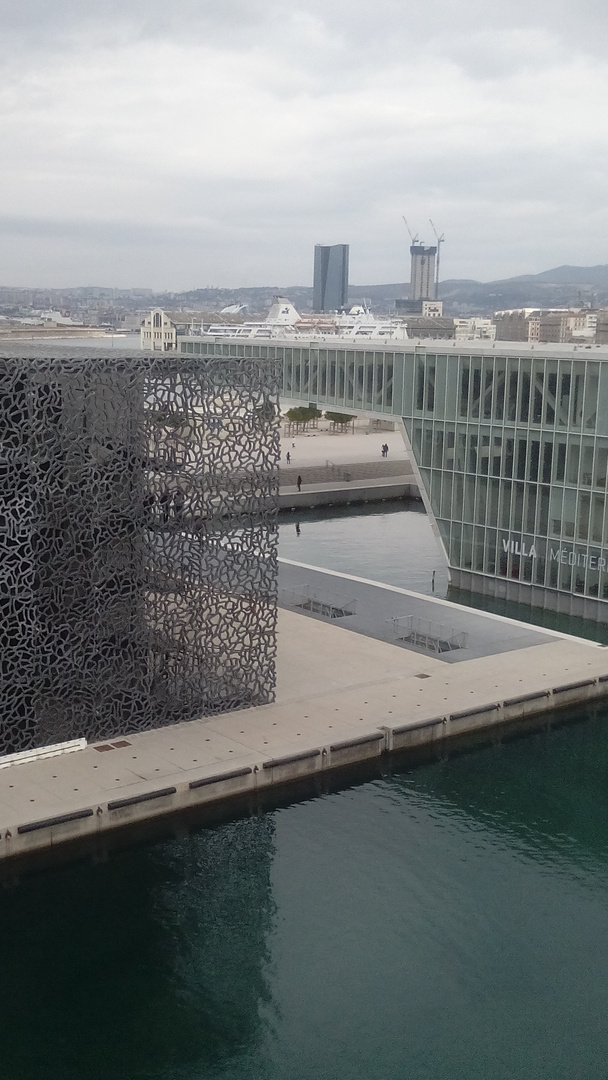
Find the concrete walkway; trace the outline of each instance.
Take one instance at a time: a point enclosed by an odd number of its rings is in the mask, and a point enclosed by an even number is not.
[[[283,607],[324,622],[329,621],[350,631],[428,656],[434,656],[447,664],[457,664],[474,659],[523,649],[567,637],[555,632],[453,603],[442,598],[419,594],[405,589],[281,559],[279,571],[279,604]],[[574,643],[581,639],[571,638]]]
[[[325,466],[328,461],[336,465],[350,465],[356,463],[377,462],[379,466],[397,461],[407,462],[408,458],[404,442],[400,430],[370,433],[357,427],[354,433],[330,434],[324,427],[317,431],[291,437],[283,435],[281,439],[281,461],[283,467],[290,467],[300,473],[302,468]],[[381,447],[384,442],[389,445],[389,458],[382,458]],[[288,466],[286,452],[290,453],[291,461]]]
[[[337,505],[421,497],[400,432],[376,433],[372,435],[357,431],[353,434],[332,435],[322,432],[282,440],[279,509],[300,509],[328,505]],[[382,442],[389,443],[389,458],[383,458],[381,453]],[[302,486],[299,492],[296,483],[298,475],[302,478]],[[288,465],[286,458],[287,451],[292,459]],[[369,458],[376,451],[377,457]]]
[[[293,484],[280,487],[278,505],[280,510],[311,508],[327,505],[349,505],[355,503],[375,502],[396,499],[419,498],[419,489],[411,473],[400,476],[379,478],[367,480],[337,480],[319,483],[306,482],[304,476],[301,491]]]
[[[116,829],[195,807],[209,807],[236,796],[255,795],[280,784],[457,735],[603,697],[608,693],[608,650],[589,642],[527,627],[507,621],[499,648],[455,663],[444,663],[445,657],[347,630],[328,615],[311,619],[290,609],[279,611],[277,694],[275,704],[208,718],[93,745],[64,756],[12,765],[0,771],[0,860],[42,851],[75,840],[100,838]],[[481,640],[505,620],[478,611],[466,615],[479,623],[474,638]],[[339,575],[341,592],[361,591],[360,582]],[[444,610],[454,605],[426,599]]]

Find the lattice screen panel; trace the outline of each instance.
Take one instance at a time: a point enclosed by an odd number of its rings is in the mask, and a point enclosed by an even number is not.
[[[278,374],[271,362],[175,356],[58,355],[53,358],[0,356],[0,754],[84,735],[90,740],[157,727],[211,713],[265,703],[273,699],[275,680],[277,576]]]

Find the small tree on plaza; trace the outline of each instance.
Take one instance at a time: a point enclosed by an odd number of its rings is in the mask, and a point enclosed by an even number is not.
[[[286,434],[291,435],[306,432],[310,426],[317,428],[318,419],[322,416],[322,412],[316,408],[311,406],[298,406],[287,411],[286,418],[288,422]]]
[[[325,414],[325,418],[330,422],[332,431],[339,430],[341,433],[345,432],[349,425],[353,425],[356,416],[352,414],[345,414],[336,412],[326,411]]]

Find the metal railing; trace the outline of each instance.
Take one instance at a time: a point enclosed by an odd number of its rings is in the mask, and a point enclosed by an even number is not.
[[[356,614],[357,598],[348,599],[321,589],[316,589],[308,585],[304,585],[299,589],[280,589],[279,594],[279,604],[284,607],[303,610],[330,619],[342,618]]]
[[[430,653],[439,654],[466,648],[468,643],[468,636],[466,632],[459,632],[445,624],[423,619],[413,616],[402,616],[390,620],[393,626],[394,634],[397,641],[413,645]]]

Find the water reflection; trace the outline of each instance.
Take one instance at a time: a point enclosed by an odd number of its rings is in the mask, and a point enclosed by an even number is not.
[[[454,603],[460,604],[512,618],[523,622],[527,622],[569,634],[608,644],[608,625],[603,625],[596,622],[539,607],[531,607],[525,604],[483,595],[451,587],[447,591],[447,599]]]
[[[0,892],[0,915],[5,932],[0,962],[0,1057],[4,1080],[74,1080],[228,1075],[227,1069],[254,1055],[261,1039],[260,1008],[270,995],[266,979],[267,941],[275,917],[269,879],[274,846],[272,817],[268,815],[235,822],[177,841],[127,852],[104,865],[76,865],[23,881],[18,887]]]
[[[336,507],[298,512],[299,534],[294,527],[295,517],[286,513],[280,514],[280,557],[383,582],[422,593],[443,597],[447,594],[448,578],[445,560],[420,501],[412,500],[405,503],[401,501],[357,507]]]
[[[490,745],[455,753],[445,759],[393,775],[390,783],[398,803],[406,792],[437,801],[445,812],[465,818],[471,827],[476,823],[494,834],[493,842],[514,845],[544,861],[559,862],[563,869],[574,875],[580,870],[606,875],[608,868],[608,712],[604,704],[588,709],[548,718],[548,728],[505,740],[498,731]]]
[[[474,748],[414,767],[392,766],[386,776],[350,784],[351,776],[331,779],[315,798],[292,789],[293,805],[200,831],[184,839],[142,846],[95,866],[80,863],[34,877],[0,893],[4,940],[0,955],[0,1060],[4,1080],[432,1080],[605,1080],[608,1051],[606,958],[608,939],[608,712],[597,707],[583,722]],[[371,548],[369,534],[356,549],[367,517],[344,520],[331,541],[339,571],[341,543],[349,559],[366,560],[364,577],[384,577],[384,557],[396,568],[405,565],[402,526],[389,511],[376,526],[385,540]],[[314,535],[313,522],[301,515],[301,537],[288,521],[291,544]],[[287,556],[320,563],[312,546],[309,554]]]

